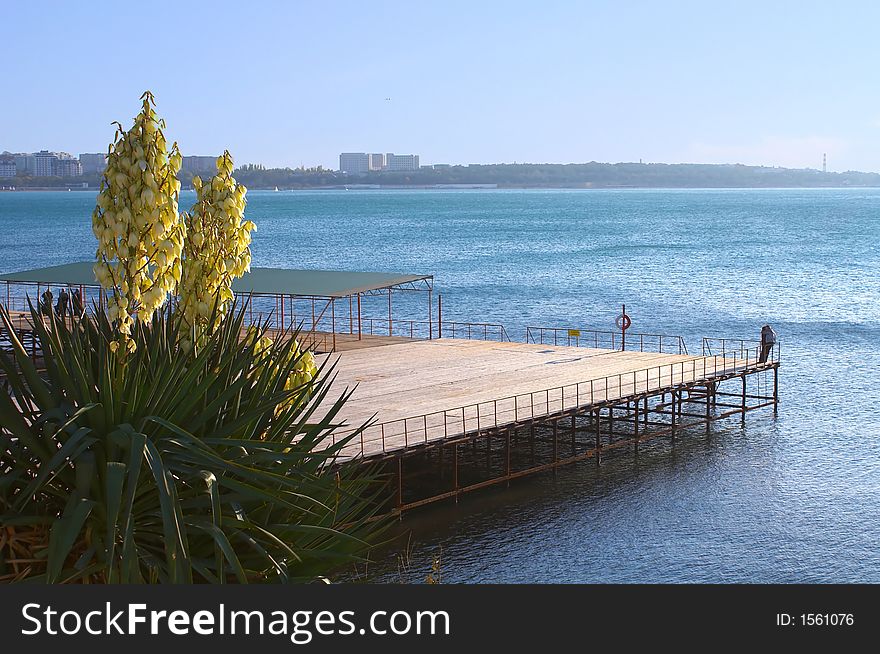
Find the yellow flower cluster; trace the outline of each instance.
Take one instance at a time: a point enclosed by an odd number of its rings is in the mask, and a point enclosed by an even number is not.
[[[312,352],[307,350],[303,352],[292,373],[288,378],[285,384],[285,390],[291,390],[302,386],[310,382],[315,376],[317,372],[317,366]],[[298,344],[294,344],[293,357],[300,356],[300,352]]]
[[[255,226],[253,222],[243,220],[246,203],[246,188],[233,178],[233,160],[227,150],[217,161],[217,174],[205,183],[197,176],[192,179],[197,192],[197,200],[190,213],[185,215],[187,238],[184,244],[184,256],[179,293],[181,310],[194,342],[203,334],[210,333],[227,312],[234,298],[232,282],[250,269],[251,256],[249,246]],[[209,324],[216,304],[215,323]]]
[[[178,212],[180,184],[176,177],[181,165],[181,156],[174,142],[169,153],[163,132],[165,122],[156,118],[153,95],[148,91],[142,97],[142,111],[135,117],[133,127],[125,133],[118,122],[115,142],[110,146],[107,163],[92,220],[93,231],[98,240],[94,272],[97,280],[108,293],[108,317],[116,323],[120,339],[110,345],[115,352],[121,344],[128,352],[135,348],[129,336],[135,319],[150,320],[154,312],[162,306],[181,278],[182,268],[181,256],[186,228]]]
[[[284,390],[294,390],[307,384],[313,380],[317,373],[317,367],[315,359],[311,351],[301,351],[299,344],[295,342],[286,361],[274,361],[270,359],[268,351],[272,344],[272,340],[267,336],[257,337],[256,327],[249,327],[246,338],[257,338],[255,345],[255,358],[257,367],[270,366],[273,371],[279,371],[282,364],[286,365],[289,360],[299,358],[296,365],[285,381]],[[295,399],[292,398],[276,407],[276,413],[290,406]]]

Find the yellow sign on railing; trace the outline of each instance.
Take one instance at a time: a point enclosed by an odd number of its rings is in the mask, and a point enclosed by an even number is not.
[[[579,338],[581,335],[581,331],[577,329],[569,329],[568,332],[568,336],[570,337]]]

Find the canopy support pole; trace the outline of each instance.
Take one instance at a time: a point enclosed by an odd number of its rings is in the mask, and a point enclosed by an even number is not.
[[[433,326],[432,303],[433,303],[432,296],[432,289],[428,289],[428,314],[429,336],[429,340],[433,339]]]

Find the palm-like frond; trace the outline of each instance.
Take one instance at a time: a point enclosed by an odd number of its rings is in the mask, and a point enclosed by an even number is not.
[[[260,365],[253,339],[243,339],[244,308],[229,315],[195,352],[182,352],[179,322],[174,314],[158,312],[149,323],[138,325],[132,334],[138,348],[124,359],[109,350],[114,328],[102,311],[70,325],[32,313],[35,336],[42,349],[44,369],[38,370],[25,348],[16,341],[8,313],[0,308],[0,320],[12,338],[12,353],[0,353],[0,369],[8,387],[0,395],[0,579],[24,578],[45,581],[150,582],[307,581],[366,554],[383,525],[375,519],[383,486],[374,472],[359,465],[334,465],[348,439],[328,440],[347,392],[332,403],[327,402],[333,370],[325,365],[311,383],[285,391],[285,381],[300,362],[292,338],[276,340],[265,356],[276,366]]]

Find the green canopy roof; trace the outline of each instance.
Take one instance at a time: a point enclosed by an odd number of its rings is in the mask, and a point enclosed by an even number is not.
[[[250,272],[233,282],[233,290],[237,293],[247,293],[323,297],[344,297],[382,289],[394,288],[410,283],[433,279],[431,275],[411,275],[392,273],[324,270],[303,270],[272,268],[252,268]],[[98,285],[92,270],[93,262],[79,262],[0,275],[0,282],[22,282],[79,286],[77,285],[93,286]]]

